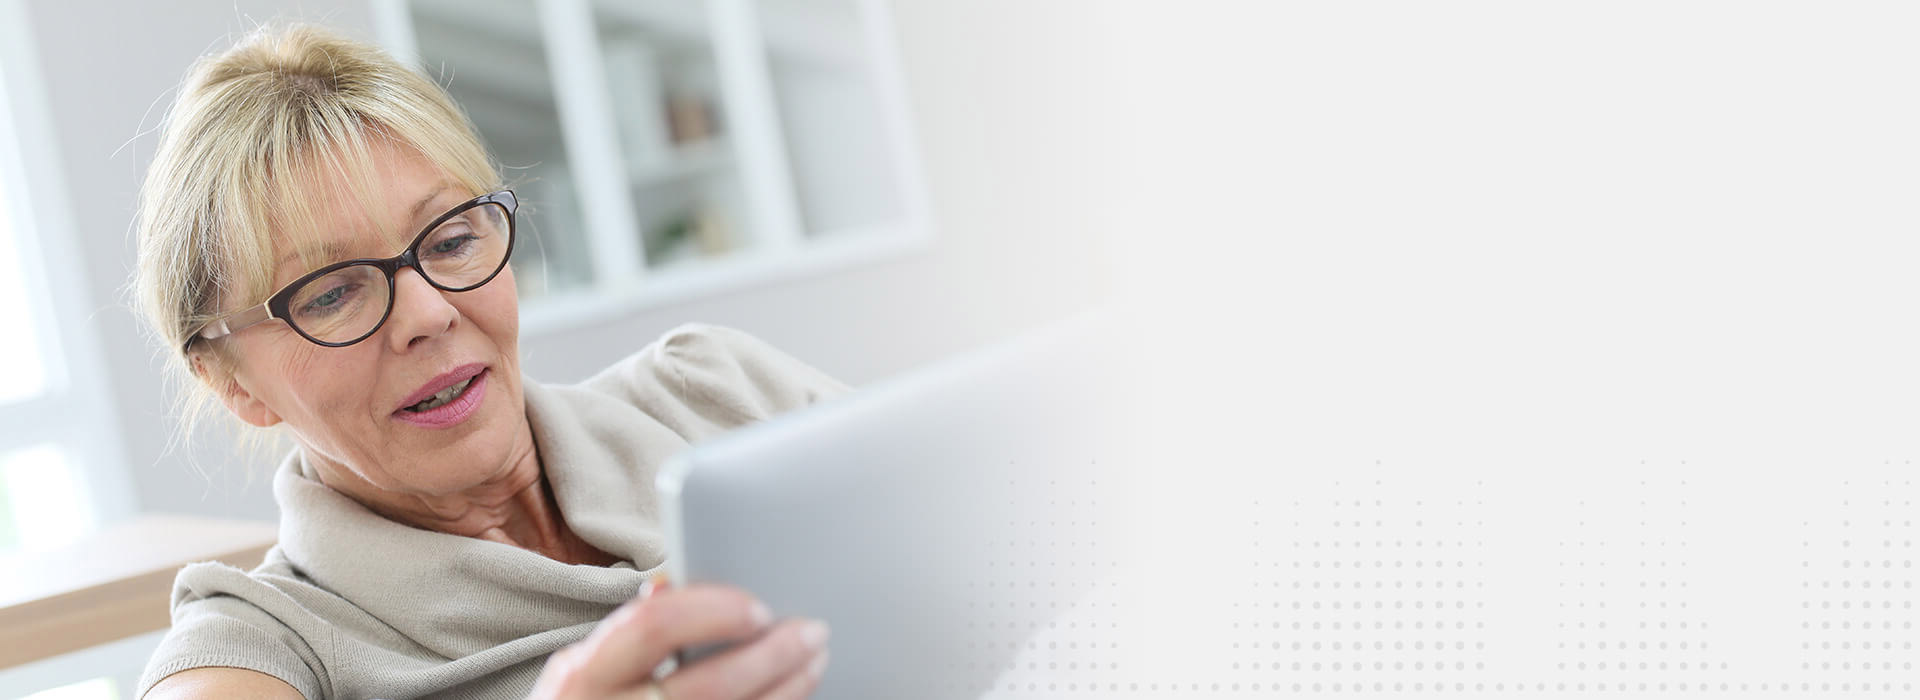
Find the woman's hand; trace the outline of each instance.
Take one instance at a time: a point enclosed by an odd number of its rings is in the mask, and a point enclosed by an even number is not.
[[[765,606],[741,589],[718,585],[695,585],[682,588],[658,588],[625,604],[607,617],[587,638],[550,656],[529,700],[625,698],[656,700],[646,693],[654,668],[678,648],[721,642],[749,640],[673,672],[658,683],[666,700],[789,700],[807,697],[817,685],[827,663],[825,623],[797,618],[774,624]]]

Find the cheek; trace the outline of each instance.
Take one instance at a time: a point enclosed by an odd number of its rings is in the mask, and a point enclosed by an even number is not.
[[[234,335],[232,344],[235,375],[246,389],[257,398],[267,401],[276,411],[281,411],[298,388],[298,379],[307,371],[306,367],[312,360],[304,350],[296,346],[280,333],[263,330],[250,336]],[[285,336],[294,335],[289,331]]]
[[[517,287],[510,266],[488,284],[470,293],[475,295],[463,312],[478,323],[483,331],[504,351],[511,351],[517,344],[518,315],[517,310]]]
[[[310,432],[321,424],[337,422],[343,418],[362,416],[366,411],[353,408],[368,402],[371,383],[366,379],[373,376],[372,358],[367,351],[376,347],[375,343],[365,343],[345,348],[323,348],[299,339],[300,347],[282,347],[275,370],[281,406],[274,407],[285,420],[297,420],[302,424],[294,427]]]
[[[501,301],[496,305],[508,316],[517,323],[517,281],[510,264],[499,275],[488,287],[497,288],[496,293],[502,297]]]

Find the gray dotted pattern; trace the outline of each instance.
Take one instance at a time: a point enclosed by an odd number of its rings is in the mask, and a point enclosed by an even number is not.
[[[1152,530],[1153,492],[1119,495],[1097,484],[1007,484],[1009,506],[1043,506],[1052,518],[1007,524],[1021,535],[983,544],[991,562],[976,582],[969,649],[1015,653],[996,663],[989,652],[957,663],[993,665],[996,676],[969,689],[991,698],[1052,697],[1369,696],[1404,693],[1512,697],[1552,694],[1638,696],[1653,694],[1792,697],[1839,694],[1918,698],[1914,625],[1915,487],[1904,463],[1873,464],[1871,480],[1755,475],[1756,483],[1703,477],[1698,466],[1650,461],[1561,473],[1496,471],[1465,480],[1379,462],[1275,480],[1281,486],[1222,495],[1183,531],[1216,535],[1209,548],[1139,547],[1153,538],[1114,529],[1122,520]]]

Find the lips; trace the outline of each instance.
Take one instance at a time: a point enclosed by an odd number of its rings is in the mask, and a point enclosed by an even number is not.
[[[447,428],[461,423],[477,411],[484,399],[490,374],[484,365],[476,363],[458,367],[436,377],[408,396],[403,404],[391,413],[392,418],[421,428],[434,429]]]
[[[402,411],[426,400],[458,383],[474,378],[487,368],[482,363],[470,363],[456,367],[437,376],[427,382],[400,402],[395,411]]]

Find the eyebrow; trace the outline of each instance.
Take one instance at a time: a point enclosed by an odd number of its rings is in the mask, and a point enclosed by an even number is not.
[[[416,203],[409,212],[409,221],[420,221],[426,208],[434,201],[443,195],[450,187],[449,183],[442,181],[435,189]],[[330,240],[317,246],[326,259],[341,259],[345,254],[343,246]],[[299,258],[304,254],[312,252],[312,247],[295,251],[282,258],[276,265],[275,270]]]
[[[427,206],[437,199],[450,188],[449,183],[443,181],[438,183],[435,189],[415,204],[410,213],[410,219],[416,221],[420,220]]]

